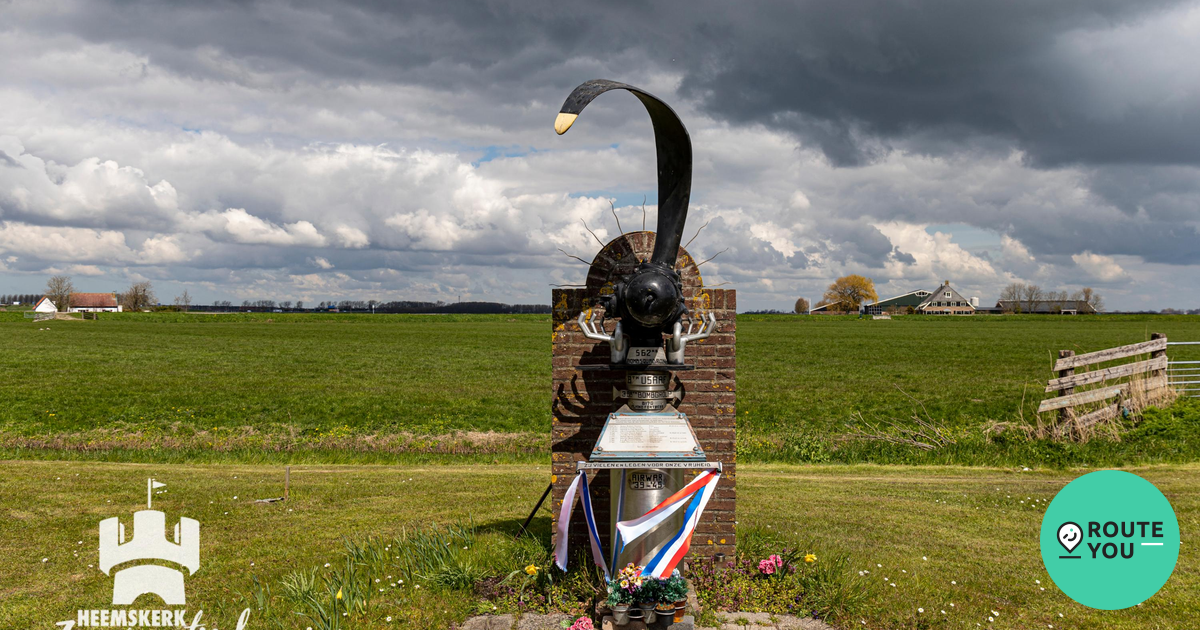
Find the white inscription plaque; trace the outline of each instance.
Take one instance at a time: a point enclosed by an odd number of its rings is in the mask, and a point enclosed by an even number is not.
[[[620,452],[653,452],[676,453],[693,451],[698,445],[685,418],[659,415],[644,416],[632,415],[617,415],[610,418],[603,436],[597,446],[607,453]]]

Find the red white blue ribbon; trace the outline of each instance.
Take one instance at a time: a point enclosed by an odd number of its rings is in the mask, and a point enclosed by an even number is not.
[[[646,562],[642,575],[663,578],[669,577],[674,569],[688,552],[692,536],[706,506],[714,492],[720,477],[720,472],[711,470],[699,476],[690,483],[641,517],[616,524],[622,542],[631,541],[655,528],[681,509],[685,510],[683,527],[659,549],[653,558]]]
[[[632,541],[657,527],[680,510],[684,509],[684,523],[681,529],[659,549],[653,558],[646,562],[642,575],[668,578],[689,550],[691,539],[707,504],[714,493],[721,473],[710,469],[641,517],[617,523],[618,541],[614,541],[614,548],[621,548],[625,541]],[[565,572],[567,565],[568,529],[576,498],[581,497],[594,563],[604,571],[605,579],[609,579],[609,570],[602,553],[592,508],[586,475],[581,470],[565,494],[557,525],[558,535],[555,552],[556,565]]]
[[[557,538],[555,552],[556,565],[565,572],[567,567],[568,531],[576,497],[581,496],[585,518],[593,559],[596,565],[601,568],[606,580],[610,577],[609,570],[602,553],[597,529],[591,503],[591,499],[586,474],[580,470],[576,477],[568,488],[563,500],[557,524]]]

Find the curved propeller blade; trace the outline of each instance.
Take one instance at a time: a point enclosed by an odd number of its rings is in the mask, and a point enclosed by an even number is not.
[[[651,260],[674,267],[685,224],[690,196],[692,168],[692,149],[689,134],[677,114],[661,99],[635,86],[608,80],[592,80],[579,85],[566,99],[555,121],[555,131],[561,135],[571,127],[584,108],[599,95],[610,90],[621,89],[629,91],[641,101],[650,115],[655,133],[659,192],[658,207],[657,236]]]

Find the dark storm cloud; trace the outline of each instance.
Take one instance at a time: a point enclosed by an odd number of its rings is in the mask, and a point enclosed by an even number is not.
[[[781,125],[820,145],[834,163],[858,164],[873,157],[872,139],[893,140],[935,131],[943,136],[968,139],[974,134],[1008,137],[1040,163],[1083,162],[1200,162],[1200,146],[1191,140],[1200,129],[1200,112],[1193,104],[1167,101],[1107,117],[1090,116],[1079,76],[1089,70],[1085,60],[1064,60],[1058,47],[1065,34],[1119,28],[1133,24],[1179,2],[1005,2],[892,2],[810,3],[782,5],[743,4],[744,13],[710,28],[714,40],[737,43],[718,48],[684,77],[683,92],[699,97],[709,112],[730,120]],[[1114,72],[1106,80],[1117,86],[1130,79]],[[1134,55],[1154,52],[1149,41],[1145,50],[1124,51]]]
[[[738,123],[763,123],[788,129],[805,142],[819,146],[834,163],[846,165],[872,160],[894,142],[908,139],[939,152],[948,138],[956,142],[998,136],[1017,144],[1036,163],[1200,163],[1200,110],[1194,102],[1172,100],[1170,84],[1148,85],[1149,94],[1109,113],[1092,110],[1093,90],[1130,81],[1119,71],[1105,74],[1103,62],[1063,48],[1065,37],[1134,26],[1182,3],[1176,0],[1134,3],[1121,0],[1075,1],[921,1],[728,3],[715,1],[686,3],[416,2],[358,2],[230,3],[92,2],[34,20],[34,25],[52,31],[66,29],[95,41],[119,41],[180,72],[234,82],[252,80],[196,57],[195,50],[210,46],[287,80],[288,69],[348,80],[395,81],[455,91],[467,97],[488,94],[491,104],[519,104],[536,98],[554,101],[587,70],[668,71],[682,74],[682,92],[715,117]],[[1154,41],[1118,51],[1126,58],[1153,54]]]

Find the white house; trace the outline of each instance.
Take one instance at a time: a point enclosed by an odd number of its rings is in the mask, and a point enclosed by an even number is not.
[[[57,309],[53,302],[47,297],[42,297],[36,304],[33,310],[40,313],[53,313],[57,311]]]
[[[115,293],[72,293],[70,301],[71,305],[69,311],[73,313],[84,312],[121,312],[122,308],[118,302]]]
[[[944,284],[929,294],[925,298],[917,308],[917,311],[926,314],[972,315],[976,311],[973,302],[962,295],[950,286],[947,279]]]

